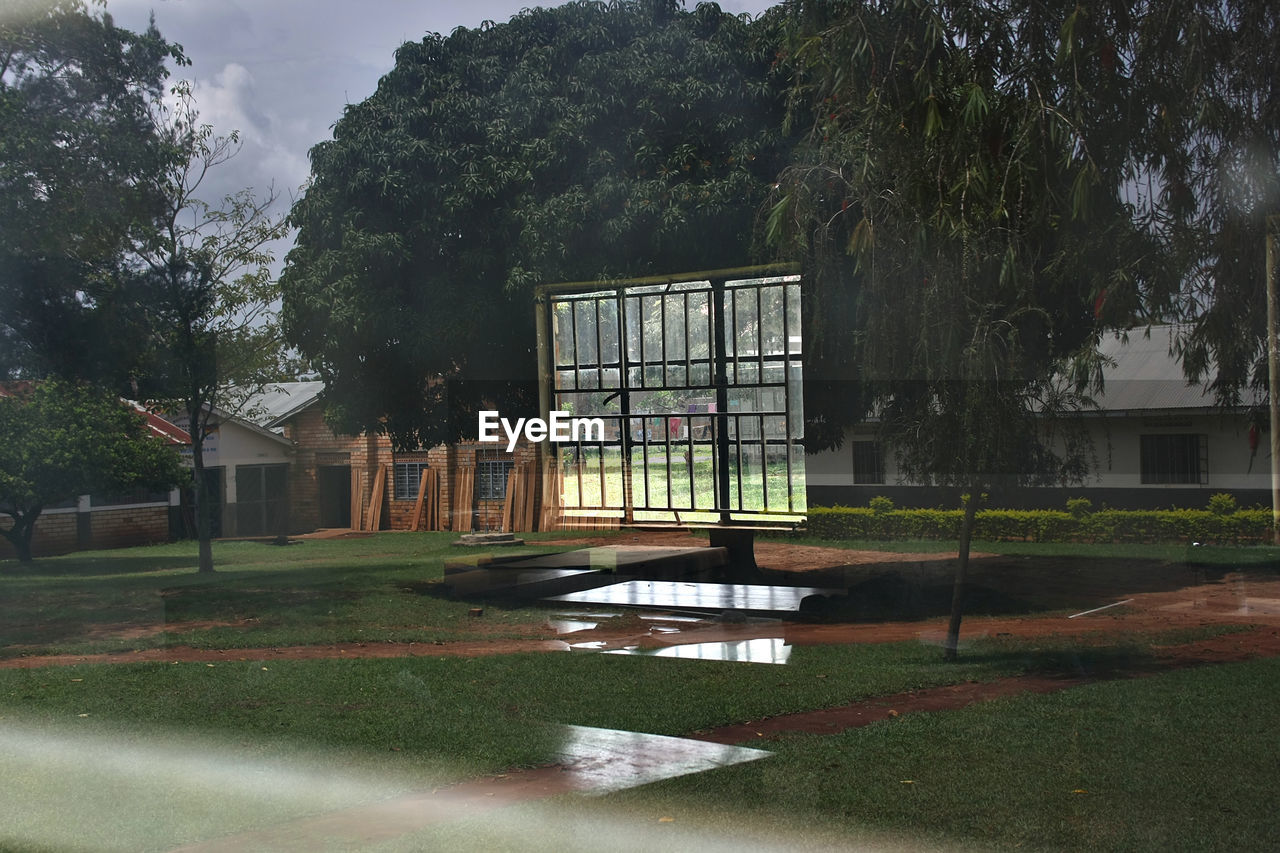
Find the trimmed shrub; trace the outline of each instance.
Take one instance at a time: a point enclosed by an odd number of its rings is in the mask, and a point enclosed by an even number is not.
[[[1002,541],[1148,543],[1165,542],[1243,544],[1270,542],[1271,510],[1238,510],[1228,513],[1189,509],[1167,510],[1101,510],[1078,515],[1062,510],[1010,510],[990,509],[976,512],[974,537],[979,540]],[[870,507],[811,507],[805,531],[818,538],[882,541],[909,539],[957,540],[964,513],[958,509],[904,509],[876,510]]]

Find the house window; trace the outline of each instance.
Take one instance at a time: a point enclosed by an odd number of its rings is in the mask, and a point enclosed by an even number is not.
[[[1207,484],[1207,434],[1171,434],[1167,435],[1140,435],[1140,446],[1141,484]]]
[[[478,500],[504,500],[506,496],[507,478],[514,465],[511,457],[504,454],[500,455],[495,451],[477,451],[476,466],[476,496]]]
[[[420,462],[394,462],[394,499],[398,501],[412,501],[417,499],[417,495],[423,471],[427,470],[429,463],[418,461]]]
[[[874,441],[853,441],[853,462],[854,484],[884,484],[883,454],[879,443]]]

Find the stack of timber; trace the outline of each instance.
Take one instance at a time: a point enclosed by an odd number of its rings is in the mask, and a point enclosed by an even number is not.
[[[619,530],[621,525],[621,515],[570,515],[562,513],[559,520],[559,526],[555,529],[580,531],[585,530]],[[610,512],[610,510],[602,510],[598,512]],[[589,509],[581,512],[591,512]]]
[[[361,472],[353,468],[351,472],[350,526],[354,530],[363,530],[362,476]]]
[[[411,530],[419,530],[434,531],[442,530],[442,516],[440,504],[439,481],[438,475],[435,469],[428,468],[423,470],[416,499]]]
[[[556,466],[550,466],[544,475],[542,485],[541,510],[538,529],[544,531],[560,530],[562,491],[562,476]]]
[[[363,529],[367,531],[377,531],[381,528],[382,514],[388,476],[388,466],[379,466],[374,480],[368,513],[366,519],[366,524]]]
[[[564,530],[618,530],[621,522],[620,515],[594,514],[592,510],[578,509],[566,509],[563,504],[564,475],[554,465],[548,472],[543,482],[540,522],[540,529],[545,531]],[[602,510],[598,513],[610,512],[610,510]]]
[[[474,468],[455,468],[454,473],[454,490],[452,528],[455,532],[468,532],[472,530],[472,505],[474,492],[475,472]]]
[[[502,529],[507,532],[530,531],[534,529],[536,494],[534,486],[535,482],[533,463],[525,463],[514,467],[509,472],[502,518]]]

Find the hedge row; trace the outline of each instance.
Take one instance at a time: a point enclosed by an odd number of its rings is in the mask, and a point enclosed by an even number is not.
[[[981,510],[976,514],[974,537],[979,540],[998,541],[1151,543],[1155,542],[1246,543],[1270,542],[1272,511],[1254,508],[1221,515],[1207,510],[1180,509],[1147,511],[1107,510],[1075,515],[1057,510]],[[809,508],[806,532],[816,537],[832,539],[887,540],[910,539],[958,539],[963,514],[961,510],[923,509],[876,510],[869,508],[836,506]]]

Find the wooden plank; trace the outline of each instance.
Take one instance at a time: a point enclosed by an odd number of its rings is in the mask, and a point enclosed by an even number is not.
[[[410,529],[415,531],[423,529],[424,515],[424,503],[428,486],[428,481],[432,472],[430,468],[422,470],[421,476],[414,509]]]
[[[558,520],[559,488],[559,478],[557,469],[548,467],[542,485],[542,498],[539,529],[543,531],[555,530]]]
[[[505,495],[501,519],[501,529],[506,532],[513,532],[513,506],[515,495],[515,486],[517,479],[517,475],[516,471],[513,467],[509,472],[506,486]]]
[[[535,491],[534,487],[535,483],[534,473],[535,469],[533,463],[527,463],[522,466],[523,472],[524,509],[521,530],[530,531],[534,530]]]
[[[361,479],[360,472],[354,467],[351,472],[351,487],[350,516],[349,523],[352,530],[362,530],[362,506]]]
[[[427,530],[437,531],[441,529],[440,498],[440,486],[438,472],[434,469],[427,469],[429,479],[427,489],[427,494],[425,526]]]
[[[375,477],[368,516],[369,523],[367,529],[374,532],[380,529],[383,500],[386,482],[386,466],[379,466]]]
[[[453,529],[457,532],[469,532],[472,528],[472,507],[474,488],[474,469],[466,469],[460,468],[455,470],[455,491],[452,508],[453,522]]]

